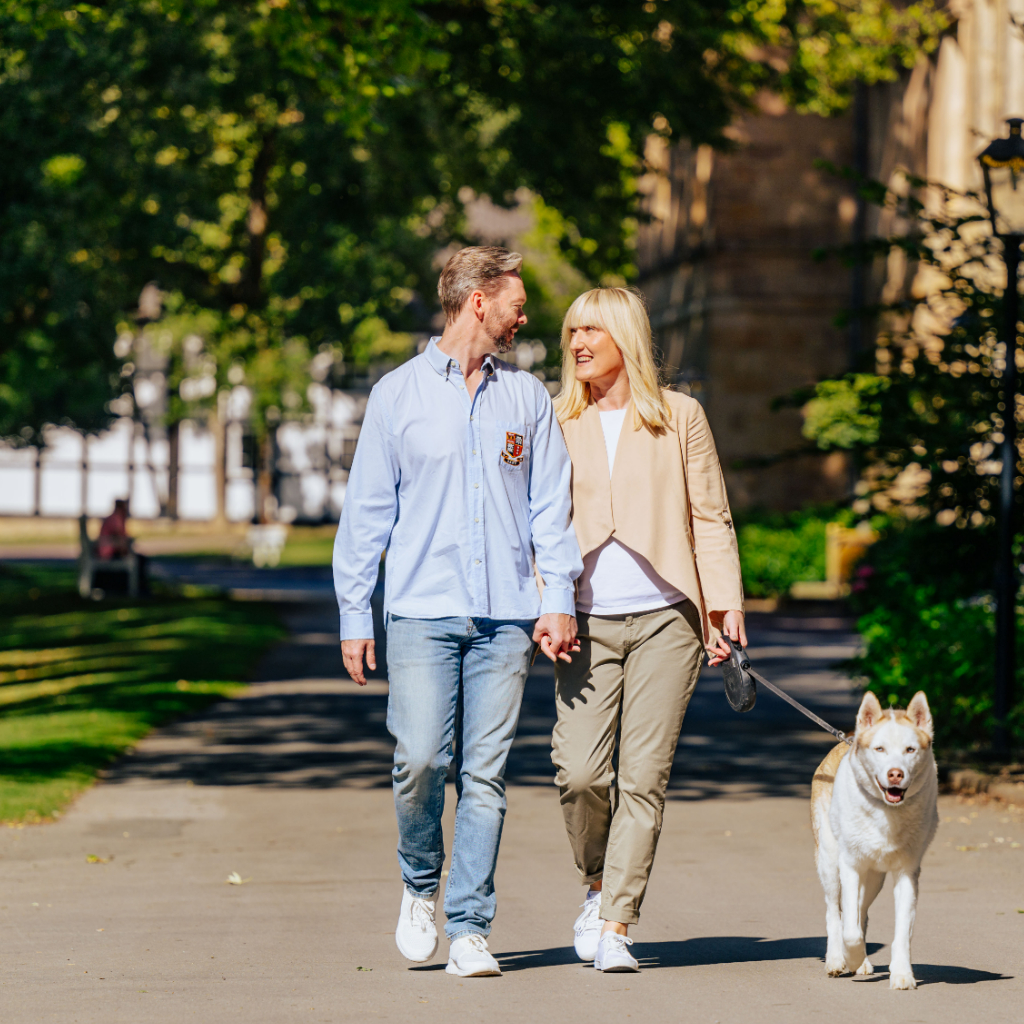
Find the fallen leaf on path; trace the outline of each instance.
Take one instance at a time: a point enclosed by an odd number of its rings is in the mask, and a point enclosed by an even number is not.
[[[356,969],[360,972],[370,972],[374,969],[370,968],[366,968],[359,965]]]
[[[87,863],[107,863],[113,858],[105,858],[92,854],[86,856]]]
[[[962,852],[975,851],[979,848],[977,846],[969,845],[965,845],[961,846],[957,846],[956,850]]]
[[[243,879],[238,872],[231,872],[226,880],[226,884],[237,885],[242,885],[252,880],[252,878],[247,878]]]

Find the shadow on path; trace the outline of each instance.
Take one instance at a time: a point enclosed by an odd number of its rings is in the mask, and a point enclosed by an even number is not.
[[[681,941],[645,942],[633,948],[642,969],[677,968],[815,958],[823,962],[826,939],[814,936],[771,940],[758,937],[736,936],[697,937]],[[914,971],[920,986],[938,984],[965,985],[991,981],[1012,980],[1012,976],[953,965],[915,964]],[[544,967],[572,965],[585,966],[575,955],[570,946],[510,952],[497,955],[502,969],[508,972]],[[847,980],[858,984],[888,982],[887,968],[876,965],[876,973],[866,977],[845,976]],[[867,949],[870,956],[883,948],[882,944],[868,942]]]
[[[735,936],[715,936],[676,941],[644,942],[633,947],[642,969],[704,966],[724,964],[802,959],[816,957],[823,961],[826,937],[807,937],[770,940],[759,937]],[[502,971],[512,971],[544,966],[582,964],[570,946],[547,949],[521,951],[498,954]],[[869,955],[883,947],[877,943],[867,943]]]
[[[293,604],[283,610],[293,637],[266,656],[251,687],[242,697],[214,705],[199,717],[181,721],[154,734],[108,772],[108,782],[144,779],[215,785],[259,785],[282,788],[389,787],[394,744],[386,728],[386,654],[377,593],[378,667],[369,686],[360,689],[342,676],[335,607],[329,602]],[[834,741],[773,695],[762,693],[754,710],[742,716],[728,708],[718,670],[704,669],[684,725],[669,791],[670,799],[689,800],[728,795],[741,798],[806,795],[814,767]],[[855,637],[843,618],[751,615],[749,624],[752,660],[764,673],[840,728],[850,727],[856,708],[856,694],[834,664],[852,653]],[[508,763],[506,779],[516,785],[552,785],[550,738],[554,720],[552,666],[539,658],[528,680],[517,737]]]

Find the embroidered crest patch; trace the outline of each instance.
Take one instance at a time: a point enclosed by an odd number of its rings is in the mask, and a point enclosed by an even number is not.
[[[514,466],[520,465],[523,461],[524,457],[523,453],[524,443],[524,439],[523,435],[512,431],[506,431],[505,447],[501,454],[502,459],[508,464]]]

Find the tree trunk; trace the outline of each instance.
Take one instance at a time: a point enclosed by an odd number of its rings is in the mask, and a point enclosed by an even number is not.
[[[275,450],[274,439],[274,432],[271,428],[259,443],[259,465],[257,473],[257,504],[256,513],[259,523],[267,523],[271,519],[272,508]]]
[[[218,399],[218,410],[210,415],[207,428],[212,432],[214,443],[215,526],[222,528],[227,524],[226,509],[226,418],[221,414],[225,403],[219,394]],[[221,394],[226,398],[226,392]]]
[[[274,132],[270,131],[263,137],[260,150],[254,163],[249,194],[250,204],[247,219],[247,230],[249,245],[248,259],[238,290],[240,301],[250,308],[258,307],[262,301],[262,264],[264,259],[267,227],[266,188],[268,176],[274,161]]]
[[[168,458],[168,481],[166,515],[173,520],[178,520],[178,491],[180,422],[175,422],[168,425],[167,432],[169,453]]]

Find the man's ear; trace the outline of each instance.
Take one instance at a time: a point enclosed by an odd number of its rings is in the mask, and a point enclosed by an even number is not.
[[[486,293],[479,289],[474,289],[467,300],[477,319],[482,322],[485,318],[486,312],[487,297]]]

